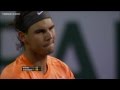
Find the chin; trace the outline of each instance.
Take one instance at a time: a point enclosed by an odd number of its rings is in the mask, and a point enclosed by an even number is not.
[[[45,52],[46,55],[50,54],[54,52],[54,44],[52,44],[44,48]]]
[[[52,50],[48,50],[47,53],[48,54],[52,54],[54,51],[54,49],[50,49]]]

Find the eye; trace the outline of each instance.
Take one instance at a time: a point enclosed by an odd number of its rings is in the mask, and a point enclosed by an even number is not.
[[[36,32],[34,33],[43,33],[47,32],[43,29],[39,29],[34,31]]]

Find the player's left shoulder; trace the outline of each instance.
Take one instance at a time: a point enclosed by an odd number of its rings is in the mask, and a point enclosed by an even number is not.
[[[53,56],[48,56],[49,62],[51,62],[51,64],[54,64],[62,66],[68,68],[68,65],[67,64],[62,61],[64,60],[61,60]]]
[[[65,63],[63,61],[53,56],[50,56],[49,54],[48,59],[49,61],[56,62]]]

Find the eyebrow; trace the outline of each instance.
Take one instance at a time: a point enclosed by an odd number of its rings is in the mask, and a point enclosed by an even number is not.
[[[40,32],[47,30],[43,28],[39,28],[34,31],[37,32],[42,31]],[[52,25],[48,28],[51,29],[55,27],[54,23],[53,25]]]
[[[36,33],[45,32],[47,30],[43,29],[36,29],[34,32]]]
[[[51,29],[55,27],[54,23],[53,25],[48,28]]]

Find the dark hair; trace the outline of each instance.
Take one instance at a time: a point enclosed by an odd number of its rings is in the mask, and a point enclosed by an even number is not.
[[[23,21],[24,16],[25,16],[29,13],[31,12],[29,11],[18,11],[15,13],[19,13],[19,15],[16,15],[14,21],[14,25],[17,32],[21,31],[25,33],[29,32],[27,31],[29,30],[24,30],[20,27],[23,27],[23,23],[22,25]],[[17,37],[20,42],[21,43],[17,43],[16,46],[17,51],[18,50],[23,49],[24,44],[19,38],[19,36]]]
[[[19,15],[16,15],[14,21],[16,30],[19,31],[23,31],[21,32],[27,33],[28,31],[29,30],[22,29],[23,25],[23,20],[25,16],[29,13],[31,12],[29,11],[18,11],[15,13],[19,13]]]

